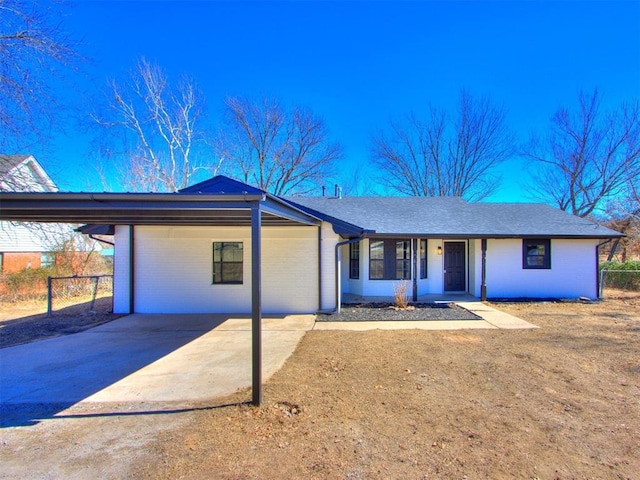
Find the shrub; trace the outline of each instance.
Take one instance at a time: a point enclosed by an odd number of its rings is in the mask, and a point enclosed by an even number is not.
[[[2,299],[6,301],[13,302],[23,299],[39,299],[46,298],[47,292],[47,278],[53,274],[53,269],[48,267],[43,268],[29,269],[25,269],[19,272],[8,274],[0,277],[0,291],[2,294]]]
[[[636,260],[629,260],[625,262],[617,262],[613,261],[600,263],[600,270],[618,270],[622,272],[607,272],[603,280],[604,286],[612,288],[617,288],[627,290],[640,291],[640,261]]]
[[[407,308],[408,304],[408,297],[407,293],[409,286],[409,282],[406,280],[401,280],[401,281],[393,285],[394,298],[395,306],[399,308],[403,309]]]

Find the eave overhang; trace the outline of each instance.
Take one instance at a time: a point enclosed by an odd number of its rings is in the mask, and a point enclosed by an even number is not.
[[[590,233],[569,235],[565,234],[542,233],[532,234],[506,234],[484,233],[384,233],[379,233],[373,232],[365,236],[379,238],[415,238],[465,240],[470,239],[511,239],[534,238],[571,239],[598,239],[621,238],[627,236],[621,233],[607,234]]]
[[[319,225],[321,220],[271,196],[263,194],[243,195],[226,194],[182,193],[147,194],[137,193],[72,193],[0,192],[0,220],[54,223],[73,223],[119,225],[192,225],[251,226],[251,210],[258,208],[262,211],[262,226]]]

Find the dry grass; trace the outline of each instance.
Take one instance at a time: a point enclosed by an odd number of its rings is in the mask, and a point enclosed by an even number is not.
[[[429,332],[421,331],[309,332],[284,367],[266,384],[264,408],[236,405],[193,412],[191,425],[161,436],[148,458],[135,471],[132,478],[305,479],[489,479],[635,479],[640,469],[640,362],[637,351],[640,340],[640,297],[591,304],[565,303],[500,304],[496,306],[542,327],[534,330],[484,330]],[[222,402],[241,402],[249,397],[246,391]]]

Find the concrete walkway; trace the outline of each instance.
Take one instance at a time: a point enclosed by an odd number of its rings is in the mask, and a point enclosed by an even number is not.
[[[418,329],[425,330],[453,330],[476,329],[523,329],[538,328],[537,326],[519,318],[496,309],[469,296],[463,301],[454,301],[457,305],[482,318],[478,320],[458,320],[404,321],[338,322],[317,322],[313,330],[339,330],[362,331],[379,329],[384,330]]]

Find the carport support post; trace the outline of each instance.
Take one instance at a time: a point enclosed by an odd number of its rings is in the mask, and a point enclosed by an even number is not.
[[[261,326],[261,215],[260,204],[257,202],[251,209],[251,222],[252,230],[251,234],[252,282],[252,404],[255,406],[260,406],[262,402],[262,349]]]

